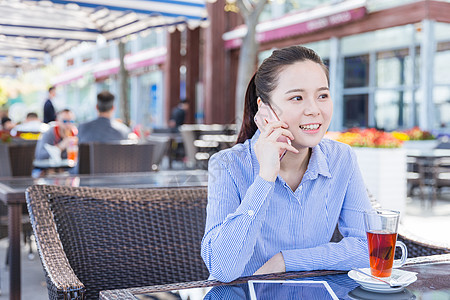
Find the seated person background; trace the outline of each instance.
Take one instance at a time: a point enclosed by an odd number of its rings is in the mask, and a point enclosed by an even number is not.
[[[79,134],[78,132],[79,143],[96,142],[109,142],[127,139],[128,135],[131,131],[127,126],[122,123],[111,119],[114,113],[114,95],[107,91],[103,91],[97,95],[97,103],[96,108],[98,112],[98,117],[94,120],[79,125]]]
[[[14,137],[19,132],[34,132],[36,133],[40,132],[44,132],[48,130],[50,126],[47,124],[42,122],[39,118],[36,112],[29,112],[26,117],[26,118],[24,122],[17,125],[11,130],[11,133]]]
[[[77,129],[74,124],[74,113],[68,109],[65,109],[59,112],[58,111],[56,122],[44,133],[40,137],[37,143],[35,153],[35,159],[49,159],[50,155],[45,146],[47,144],[58,147],[61,151],[61,158],[67,158],[67,147],[71,138],[77,135]]]
[[[9,117],[3,117],[1,120],[2,130],[5,131],[10,131],[15,125]]]

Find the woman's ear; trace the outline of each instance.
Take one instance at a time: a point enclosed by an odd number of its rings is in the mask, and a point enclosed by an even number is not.
[[[258,108],[261,107],[262,103],[263,103],[261,98],[259,97],[258,96],[257,101]]]

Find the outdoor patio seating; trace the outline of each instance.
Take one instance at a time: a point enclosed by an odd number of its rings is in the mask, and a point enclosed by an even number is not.
[[[168,153],[168,149],[170,145],[170,136],[155,135],[151,135],[146,138],[146,142],[154,145],[154,149],[152,159],[152,167],[154,170],[158,170],[164,156]]]
[[[31,176],[33,165],[34,154],[36,145],[36,141],[27,141],[18,143],[14,142],[10,143],[0,143],[0,156],[2,164],[0,172],[0,176]]]
[[[36,185],[28,188],[26,193],[27,203],[39,253],[47,279],[49,299],[96,299],[100,290],[201,280],[207,279],[208,272],[200,256],[200,248],[206,217],[207,187],[179,188],[130,189],[71,187]]]
[[[146,172],[154,170],[155,156],[155,151],[159,151],[156,154],[161,155],[161,150],[157,144],[152,142],[146,143],[127,142],[109,143],[95,143],[79,144],[78,173],[82,174],[123,173],[128,172]]]
[[[183,125],[179,128],[183,141],[184,147],[188,161],[188,166],[198,168],[207,169],[208,163],[210,156],[222,149],[218,140],[205,139],[204,137],[210,135],[217,136],[221,136],[225,135],[230,136],[235,134],[235,125],[233,124],[228,125],[214,124],[209,125],[203,124],[186,124],[188,125]]]
[[[97,298],[100,290],[124,288],[135,286],[154,285],[207,279],[208,273],[200,256],[200,244],[203,234],[206,215],[207,187],[179,188],[130,189],[92,188],[36,185],[27,189],[26,195],[28,207],[41,259],[47,279],[50,299],[86,299]],[[407,244],[410,257],[450,253],[450,248],[443,246],[435,245],[412,239],[400,231],[398,238]],[[378,202],[371,196],[373,208],[379,207]]]

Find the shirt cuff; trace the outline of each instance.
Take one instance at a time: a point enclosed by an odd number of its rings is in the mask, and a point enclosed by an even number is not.
[[[316,270],[321,265],[317,259],[322,256],[314,250],[313,254],[310,248],[306,249],[281,250],[284,260],[285,264],[286,272],[293,271],[297,271]]]

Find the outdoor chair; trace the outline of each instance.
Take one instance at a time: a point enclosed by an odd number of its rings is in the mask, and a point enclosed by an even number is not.
[[[133,189],[93,188],[36,185],[28,188],[26,192],[27,203],[40,257],[47,280],[49,299],[97,299],[101,290],[113,289],[201,280],[206,280],[209,274],[200,255],[201,240],[203,235],[206,217],[207,187],[175,188]]]
[[[200,139],[201,137],[209,135],[227,135],[234,134],[234,130],[235,128],[233,124],[229,125],[215,124],[208,125],[204,124],[188,124],[180,126],[179,130],[181,134],[188,162],[189,167],[207,169],[209,158],[215,153],[221,150],[217,141]]]
[[[152,167],[154,145],[147,143],[143,144],[133,143],[92,143],[90,146],[90,174],[109,173],[140,172],[148,172],[153,170]]]
[[[440,158],[435,161],[434,170],[434,180],[435,188],[437,193],[440,194],[442,188],[449,187],[450,187],[450,157],[444,157]]]
[[[0,172],[0,177],[21,176],[31,176],[33,166],[34,154],[36,145],[36,141],[27,142],[16,143],[14,142],[6,144],[7,143],[0,143],[0,157],[2,164]]]
[[[77,170],[78,174],[90,174],[90,144],[88,143],[83,143],[78,145],[78,157]]]
[[[151,135],[146,138],[146,142],[154,145],[154,149],[152,159],[152,166],[153,170],[158,170],[161,162],[164,157],[168,151],[168,150],[170,143],[170,136],[165,136]]]

